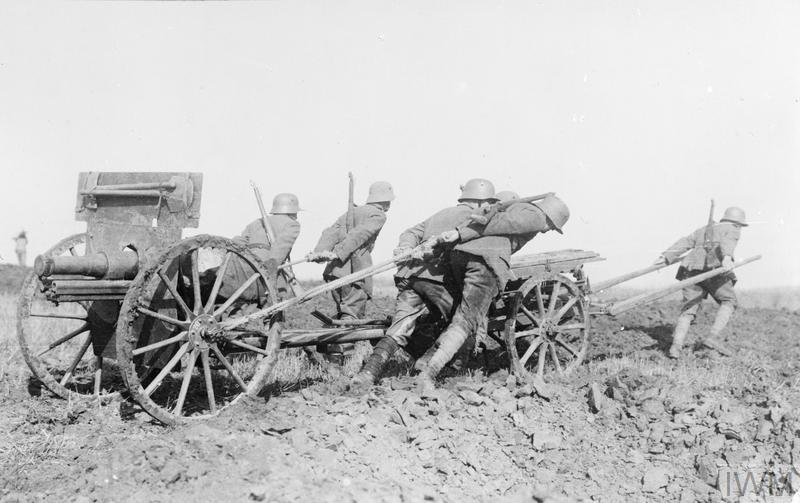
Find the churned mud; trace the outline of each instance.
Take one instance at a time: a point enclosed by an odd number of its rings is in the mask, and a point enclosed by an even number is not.
[[[460,371],[449,368],[436,391],[424,393],[401,365],[366,395],[355,396],[346,391],[346,382],[359,363],[271,386],[265,396],[243,402],[216,418],[175,427],[163,427],[127,401],[82,407],[23,386],[4,386],[0,407],[0,501],[393,501],[722,501],[718,478],[719,468],[746,471],[800,469],[800,314],[786,310],[739,309],[725,335],[736,354],[728,359],[689,346],[683,359],[675,362],[664,357],[678,305],[661,304],[615,318],[595,317],[590,354],[578,372],[535,386],[507,374],[502,355],[490,355],[488,370],[481,355]],[[708,306],[692,333],[701,333],[708,328],[712,309]],[[795,474],[785,495],[800,490],[800,475]],[[761,501],[765,498],[748,494],[741,501]]]

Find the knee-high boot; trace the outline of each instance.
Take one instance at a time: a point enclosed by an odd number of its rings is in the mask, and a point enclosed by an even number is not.
[[[458,351],[467,339],[469,335],[465,329],[458,325],[451,325],[440,337],[437,342],[438,347],[424,370],[420,375],[420,379],[427,384],[431,384],[441,370],[453,357]]]
[[[383,337],[376,345],[372,353],[365,362],[360,372],[354,376],[351,382],[351,386],[368,386],[375,383],[380,376],[389,360],[399,347],[398,343],[392,337]]]
[[[675,359],[679,358],[680,354],[682,348],[689,330],[693,317],[687,314],[683,314],[677,319],[672,338],[672,343],[668,353],[669,357]]]

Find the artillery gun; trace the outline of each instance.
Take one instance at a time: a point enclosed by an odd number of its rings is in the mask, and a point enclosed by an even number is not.
[[[136,351],[136,345],[145,346],[174,338],[175,327],[188,327],[190,318],[214,318],[216,297],[239,292],[234,277],[223,270],[217,282],[213,266],[204,272],[200,257],[226,257],[225,264],[233,263],[250,278],[247,287],[258,290],[263,299],[271,298],[274,276],[246,247],[224,238],[199,235],[182,241],[183,229],[198,227],[202,189],[202,173],[139,173],[86,172],[79,175],[75,214],[77,220],[86,222],[86,232],[66,238],[35,259],[34,270],[24,281],[18,306],[18,337],[23,356],[35,376],[50,390],[61,397],[75,399],[94,395],[106,399],[117,394],[130,375],[145,372],[143,380],[149,384],[169,359],[165,354],[151,355]],[[131,295],[148,306],[127,315],[125,326],[119,326],[118,320],[123,313],[123,301]],[[202,306],[198,301],[188,309],[181,296],[195,287],[199,299],[200,288],[215,299]],[[164,251],[176,247],[187,253],[173,263],[158,261]],[[201,272],[212,278],[201,285]],[[152,266],[157,263],[163,267],[152,275]],[[117,332],[125,334],[124,341],[117,340]],[[232,298],[225,308],[232,306],[238,298]],[[207,363],[207,347],[202,362]]]

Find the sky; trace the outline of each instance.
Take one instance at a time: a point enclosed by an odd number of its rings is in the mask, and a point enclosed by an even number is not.
[[[742,206],[752,224],[743,231],[736,257],[763,254],[763,260],[737,270],[741,288],[800,286],[800,215],[796,201],[800,188],[800,3],[793,1],[463,1],[292,1],[262,2],[0,2],[0,238],[0,254],[6,262],[15,262],[13,237],[23,228],[29,233],[29,261],[62,238],[86,228],[73,217],[79,171],[196,171],[204,176],[200,227],[185,232],[234,236],[259,215],[248,180],[257,182],[268,200],[277,192],[296,192],[305,211],[300,214],[302,230],[292,255],[297,259],[313,248],[322,230],[347,208],[347,171],[356,177],[356,202],[364,200],[370,182],[391,181],[397,195],[373,254],[376,260],[389,258],[401,231],[456,202],[462,183],[473,177],[489,178],[499,190],[512,189],[524,196],[554,190],[572,209],[564,236],[552,233],[537,237],[520,254],[574,248],[598,251],[607,260],[586,266],[594,282],[649,265],[671,243],[706,223],[710,198],[715,198],[718,217],[726,206]],[[632,287],[656,287],[674,281],[671,269],[631,282]],[[300,278],[319,278],[323,266],[308,263],[295,269]]]

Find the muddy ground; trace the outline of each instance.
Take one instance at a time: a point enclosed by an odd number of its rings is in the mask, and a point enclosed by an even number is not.
[[[669,302],[612,318],[595,317],[590,355],[577,373],[536,390],[501,369],[484,372],[474,365],[466,371],[448,371],[436,392],[424,394],[404,372],[385,379],[366,396],[350,396],[342,386],[359,363],[353,361],[338,378],[335,370],[280,385],[271,396],[251,400],[211,420],[175,427],[164,427],[132,405],[121,400],[106,406],[79,406],[37,391],[34,383],[7,370],[0,400],[0,501],[465,501],[722,501],[716,478],[719,468],[785,471],[786,467],[800,468],[800,313],[786,310],[740,309],[725,336],[737,353],[730,358],[692,349],[677,363],[664,357],[678,305]],[[708,304],[692,333],[707,331],[714,308]],[[375,315],[393,302],[387,297],[371,308]],[[794,474],[792,492],[800,490],[800,476]],[[742,501],[763,501],[751,494]],[[491,365],[502,367],[502,355]]]

